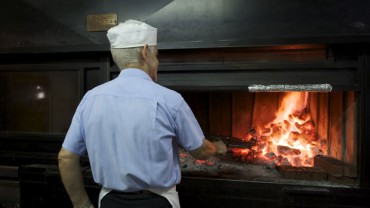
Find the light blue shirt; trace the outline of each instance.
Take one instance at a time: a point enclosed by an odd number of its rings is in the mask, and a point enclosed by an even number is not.
[[[72,152],[81,155],[88,154],[94,181],[106,188],[123,191],[133,191],[151,188],[167,188],[179,183],[181,179],[181,172],[179,163],[178,144],[187,150],[193,150],[201,146],[204,135],[197,121],[188,105],[179,93],[156,84],[144,71],[137,69],[124,69],[117,78],[99,86],[86,93],[76,111],[62,147]]]

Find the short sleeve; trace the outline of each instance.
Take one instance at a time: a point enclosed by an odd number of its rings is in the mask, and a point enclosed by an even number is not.
[[[185,101],[182,101],[176,114],[175,120],[177,141],[185,150],[189,151],[194,150],[198,148],[202,145],[203,139],[205,138],[202,130],[192,111],[188,105]]]
[[[74,115],[70,126],[68,131],[67,132],[65,139],[62,145],[63,148],[69,151],[79,155],[83,155],[86,154],[86,147],[83,135],[83,132],[81,120],[81,113],[78,107]]]

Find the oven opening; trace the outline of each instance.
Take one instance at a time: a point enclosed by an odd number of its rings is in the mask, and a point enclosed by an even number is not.
[[[228,152],[225,156],[213,158],[205,161],[201,160],[195,160],[184,151],[180,151],[180,159],[183,175],[189,176],[243,180],[304,184],[313,184],[333,186],[356,186],[357,172],[357,95],[355,91],[310,92],[305,91],[279,92],[254,92],[237,90],[239,91],[180,91],[184,98],[192,109],[207,138],[211,140],[221,140],[225,142],[228,148]]]

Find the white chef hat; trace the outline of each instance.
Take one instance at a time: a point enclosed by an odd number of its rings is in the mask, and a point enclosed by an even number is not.
[[[120,23],[116,26],[109,29],[107,33],[108,38],[111,46],[111,48],[127,48],[145,46],[143,45],[147,44],[151,46],[157,45],[157,29],[145,23],[138,21],[130,19],[122,23]]]

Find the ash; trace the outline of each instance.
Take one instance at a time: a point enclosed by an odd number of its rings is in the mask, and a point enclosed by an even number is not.
[[[342,187],[350,187],[348,185],[324,180],[320,180],[304,177],[302,178],[298,177],[294,179],[286,177],[279,172],[279,166],[273,161],[268,161],[255,158],[251,160],[247,159],[244,157],[236,157],[232,152],[228,152],[225,156],[219,157],[213,157],[207,160],[198,160],[194,158],[184,150],[180,149],[180,163],[182,175],[186,177],[192,177],[209,178],[233,180],[255,181],[280,183],[297,185],[296,184],[313,186]],[[300,176],[300,172],[298,172],[297,176]]]
[[[234,179],[239,180],[239,179],[246,180],[257,180],[268,181],[273,179],[280,178],[280,175],[276,168],[274,163],[267,163],[264,161],[248,161],[233,157],[232,153],[230,151],[225,155],[221,157],[213,157],[207,160],[198,160],[194,158],[184,150],[180,150],[180,162],[182,173],[185,176],[203,177],[212,178]]]

